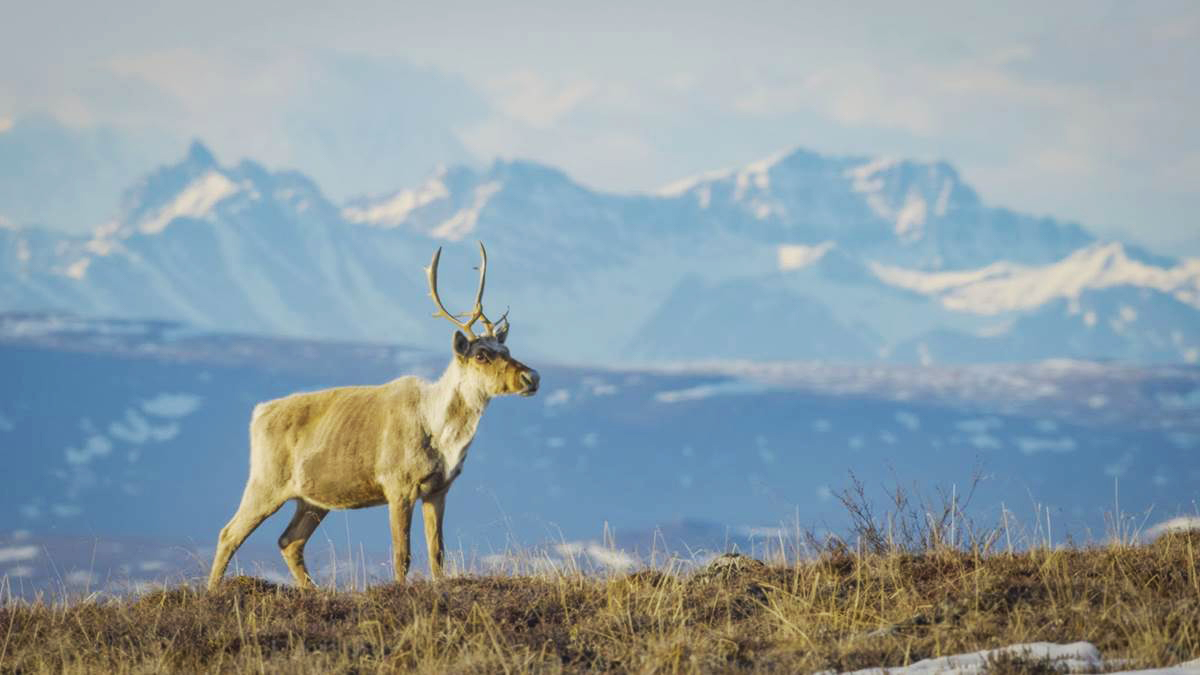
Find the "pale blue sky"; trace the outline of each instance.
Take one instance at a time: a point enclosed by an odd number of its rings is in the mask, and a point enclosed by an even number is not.
[[[113,127],[134,136],[148,131],[208,141],[224,162],[245,156],[309,172],[335,198],[409,185],[439,162],[485,162],[496,156],[530,158],[558,166],[591,187],[623,191],[650,190],[689,174],[743,163],[794,145],[829,153],[888,154],[950,160],[990,203],[1081,222],[1101,234],[1142,241],[1166,252],[1200,253],[1200,133],[1194,119],[1200,93],[1200,2],[861,3],[851,7],[799,2],[534,3],[260,2],[217,0],[196,4],[149,2],[3,2],[0,25],[0,129],[32,113],[47,111],[74,128]]]

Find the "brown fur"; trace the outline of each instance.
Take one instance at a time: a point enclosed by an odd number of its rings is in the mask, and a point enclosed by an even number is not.
[[[403,581],[409,568],[411,515],[416,501],[421,499],[433,577],[442,576],[442,517],[446,492],[459,473],[485,407],[493,396],[515,393],[533,395],[538,387],[538,373],[512,358],[503,343],[507,333],[470,340],[457,334],[454,359],[435,383],[408,375],[379,386],[342,387],[288,396],[255,406],[250,428],[250,472],[239,510],[220,534],[208,587],[217,586],[233,553],[257,526],[289,500],[296,500],[297,510],[278,542],[283,556],[298,585],[312,584],[302,557],[305,543],[329,510],[361,508],[389,504],[396,580]]]

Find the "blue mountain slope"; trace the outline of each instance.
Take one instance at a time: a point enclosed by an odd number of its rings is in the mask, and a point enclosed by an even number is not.
[[[1051,512],[1055,535],[1102,536],[1116,481],[1122,510],[1138,515],[1153,507],[1154,520],[1190,510],[1200,479],[1191,459],[1200,443],[1200,370],[1177,367],[1147,369],[1075,363],[954,368],[807,365],[723,366],[680,373],[576,369],[534,362],[543,373],[543,391],[534,399],[508,398],[492,402],[447,507],[450,547],[478,561],[517,547],[602,540],[606,523],[622,547],[649,553],[655,527],[669,533],[669,550],[708,549],[714,540],[749,545],[747,533],[783,526],[842,529],[847,519],[835,496],[855,473],[878,500],[888,485],[966,489],[977,466],[986,477],[967,513],[983,524],[997,520],[1002,503],[1030,526],[1035,503]],[[36,538],[146,539],[184,546],[192,559],[206,560],[215,534],[235,509],[247,473],[247,419],[254,403],[302,389],[386,381],[403,373],[438,374],[446,356],[395,347],[197,334],[163,325],[80,323],[18,332],[10,318],[0,348],[0,442],[9,479],[0,497],[7,533]],[[313,544],[387,553],[389,543],[384,508],[329,518]],[[291,510],[287,506],[252,537],[249,550],[269,553]],[[29,568],[46,579],[48,561],[40,555],[0,564],[0,575]],[[142,576],[161,579],[161,569]],[[514,353],[524,356],[514,335]]]

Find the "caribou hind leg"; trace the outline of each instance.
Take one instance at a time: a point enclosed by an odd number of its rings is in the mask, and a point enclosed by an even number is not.
[[[232,556],[248,536],[267,518],[276,512],[288,498],[279,498],[274,491],[263,489],[262,485],[252,481],[247,484],[237,512],[220,533],[208,584],[210,590],[215,588],[219,583]]]
[[[285,562],[296,580],[297,585],[303,588],[311,588],[314,584],[306,568],[304,558],[304,548],[309,538],[329,511],[297,498],[296,503],[296,510],[288,526],[278,540],[278,544]]]

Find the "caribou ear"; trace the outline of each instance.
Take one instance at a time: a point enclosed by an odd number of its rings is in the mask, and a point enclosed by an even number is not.
[[[495,332],[495,337],[498,342],[502,344],[505,343],[508,333],[509,329],[509,325],[506,320]]]
[[[462,357],[466,357],[470,347],[470,340],[460,331],[455,331],[453,342],[453,349],[456,355]]]

